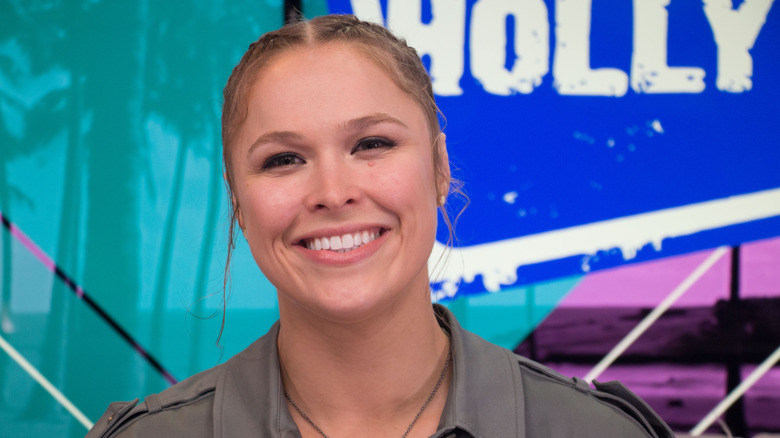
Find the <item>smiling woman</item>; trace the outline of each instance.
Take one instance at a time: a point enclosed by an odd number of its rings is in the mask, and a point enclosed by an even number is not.
[[[647,406],[618,384],[589,386],[581,381],[566,378],[464,331],[445,308],[431,304],[427,264],[435,239],[438,211],[451,188],[446,148],[429,79],[416,52],[384,28],[349,16],[325,16],[283,27],[253,43],[227,82],[223,112],[224,165],[234,214],[258,266],[277,289],[281,319],[264,337],[225,363],[145,399],[144,403],[113,403],[88,436],[116,436],[423,437],[501,437],[542,436],[645,437],[672,436],[668,428]]]

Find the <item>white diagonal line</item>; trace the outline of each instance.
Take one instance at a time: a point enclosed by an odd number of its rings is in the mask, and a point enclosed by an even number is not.
[[[715,421],[738,399],[764,375],[773,366],[780,361],[780,347],[779,347],[766,359],[743,381],[724,399],[704,418],[690,431],[690,436],[699,436]]]
[[[667,310],[705,273],[728,251],[728,247],[720,247],[711,253],[707,259],[703,262],[690,274],[649,314],[627,335],[585,376],[584,380],[589,382],[595,379],[600,375],[628,348]]]
[[[26,372],[37,382],[59,403],[84,426],[89,430],[94,424],[55,387],[31,364],[12,346],[0,335],[0,347]]]

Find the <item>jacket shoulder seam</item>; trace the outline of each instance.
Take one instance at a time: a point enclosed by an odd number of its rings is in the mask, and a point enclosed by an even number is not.
[[[645,432],[646,436],[653,438],[658,438],[656,431],[651,425],[649,419],[641,412],[629,401],[618,395],[590,387],[585,381],[575,378],[567,378],[551,369],[521,356],[517,356],[518,360],[518,364],[521,372],[538,378],[552,384],[557,384],[582,393],[598,403],[614,410],[620,415],[632,422],[638,427]]]
[[[126,429],[130,426],[150,416],[172,411],[186,407],[213,396],[214,392],[214,388],[212,387],[190,398],[174,401],[161,406],[157,409],[150,410],[149,405],[146,400],[135,407],[121,418],[116,419],[117,421],[107,430],[105,435],[100,435],[106,437],[111,437],[116,436]]]

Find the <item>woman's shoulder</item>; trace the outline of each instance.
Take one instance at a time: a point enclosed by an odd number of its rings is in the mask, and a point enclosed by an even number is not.
[[[128,402],[118,402],[112,403],[86,436],[87,438],[164,436],[171,438],[180,435],[182,430],[187,430],[187,436],[194,437],[200,436],[197,431],[201,431],[209,437],[213,429],[212,409],[215,390],[223,364],[204,371],[176,384],[159,393],[147,396],[140,404],[138,399]]]
[[[194,437],[212,437],[217,423],[224,425],[222,417],[214,412],[233,411],[243,401],[242,396],[250,393],[254,403],[269,397],[269,389],[278,378],[278,362],[276,354],[276,340],[279,324],[275,324],[266,334],[222,364],[206,370],[178,383],[159,393],[147,396],[141,404],[138,400],[112,403],[88,433],[87,438],[119,437],[123,438],[159,436],[170,438],[181,436]]]
[[[602,383],[594,381],[592,386],[584,380],[577,378],[567,378],[547,367],[524,357],[515,355],[522,377],[522,386],[527,409],[527,427],[543,436],[559,436],[563,429],[569,430],[574,427],[580,436],[618,437],[637,436],[660,437],[674,437],[673,432],[648,404],[618,381]]]
[[[447,318],[451,327],[456,369],[454,386],[468,389],[469,397],[460,401],[467,409],[462,409],[458,414],[483,427],[493,427],[493,423],[483,422],[479,416],[472,416],[468,411],[489,405],[494,409],[516,413],[517,422],[507,419],[501,430],[523,429],[528,436],[573,436],[606,438],[613,437],[674,437],[672,431],[644,401],[618,382],[599,383],[595,381],[592,386],[582,379],[565,377],[548,367],[489,342],[459,326],[453,316],[447,312]]]

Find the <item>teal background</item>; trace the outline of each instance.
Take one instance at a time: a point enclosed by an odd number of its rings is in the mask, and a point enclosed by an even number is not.
[[[0,210],[42,249],[113,318],[180,380],[223,361],[263,334],[278,316],[274,288],[263,278],[240,238],[233,263],[232,280],[221,341],[217,344],[223,313],[222,287],[227,241],[227,204],[222,177],[220,130],[221,88],[249,43],[282,23],[281,0],[161,2],[147,1],[4,1],[0,2]],[[168,384],[130,346],[5,229],[0,234],[2,336],[94,422],[112,400],[129,400],[164,389]],[[502,345],[513,348],[579,280],[579,276],[506,291],[498,295],[471,296],[449,303],[465,326]],[[17,437],[50,436],[82,436],[87,432],[10,358],[0,352],[0,435]],[[308,17],[328,12],[324,1],[303,2]]]
[[[216,344],[221,320],[221,294],[227,219],[222,175],[219,115],[222,85],[249,43],[282,23],[282,1],[229,1],[157,2],[147,1],[1,1],[0,14],[0,210],[59,264],[86,292],[179,379],[223,361],[266,330],[276,316],[274,293],[240,245],[233,277],[233,293],[220,349]],[[71,291],[2,230],[2,294],[3,336],[94,422],[111,400],[132,399],[167,386],[158,373]],[[82,436],[87,431],[3,353],[0,357],[0,431],[2,436]]]

